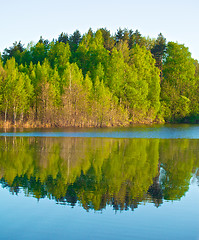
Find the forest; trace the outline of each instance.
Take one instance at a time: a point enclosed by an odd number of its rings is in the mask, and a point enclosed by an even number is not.
[[[181,44],[174,42],[167,42],[166,38],[160,33],[156,39],[145,37],[137,30],[119,29],[114,35],[104,27],[94,32],[91,28],[83,36],[77,29],[72,35],[62,32],[57,38],[50,41],[41,37],[36,44],[30,42],[25,48],[21,41],[13,43],[12,47],[6,48],[0,56],[0,126],[5,127],[15,126],[32,127],[65,127],[69,126],[84,127],[127,126],[133,124],[169,123],[195,123],[199,122],[199,62],[192,58],[188,48]]]

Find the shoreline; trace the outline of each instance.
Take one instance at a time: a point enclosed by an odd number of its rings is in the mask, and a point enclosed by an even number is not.
[[[68,128],[81,129],[85,128],[92,129],[101,129],[122,128],[141,127],[147,126],[164,125],[173,125],[180,124],[178,125],[188,124],[192,125],[197,124],[199,124],[199,122],[171,122],[173,123],[169,122],[139,122],[135,123],[123,124],[109,125],[111,124],[103,125],[98,125],[94,126],[84,124],[84,125],[79,124],[73,125],[64,125],[46,124],[42,124],[37,122],[33,123],[27,123],[29,122],[22,123],[18,123],[14,124],[9,121],[5,122],[0,122],[0,129],[38,129],[36,128],[45,129],[57,129]]]

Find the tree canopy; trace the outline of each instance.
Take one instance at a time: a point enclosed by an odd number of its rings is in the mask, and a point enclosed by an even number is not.
[[[43,126],[124,126],[133,123],[174,122],[199,122],[199,97],[198,93],[199,85],[199,63],[192,58],[188,48],[182,44],[171,42],[167,42],[165,37],[160,33],[156,39],[145,37],[137,30],[119,29],[113,35],[104,27],[95,32],[91,29],[83,35],[77,30],[72,35],[62,32],[57,39],[50,41],[41,37],[36,44],[30,43],[26,48],[21,42],[15,42],[10,48],[6,48],[1,56],[0,67],[0,121],[2,126],[12,124],[16,125]]]

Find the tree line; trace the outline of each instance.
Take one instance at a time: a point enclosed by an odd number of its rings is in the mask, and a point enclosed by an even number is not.
[[[72,34],[62,33],[51,42],[42,38],[35,44],[31,43],[25,48],[21,42],[16,42],[10,47],[3,51],[0,62],[0,115],[1,125],[34,126],[52,127],[75,126],[95,126],[99,127],[106,126],[126,126],[133,123],[176,122],[197,122],[199,118],[199,62],[193,59],[187,47],[182,44],[166,41],[161,32],[156,39],[146,38],[137,30],[118,29],[113,36],[109,30],[102,28],[95,32],[91,29],[83,35],[77,30]]]

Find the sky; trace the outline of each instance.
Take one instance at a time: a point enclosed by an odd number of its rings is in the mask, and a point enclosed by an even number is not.
[[[25,0],[0,0],[0,52],[9,47],[16,41],[21,41],[25,46],[32,41],[36,43],[41,36],[45,39],[52,40],[58,38],[62,31],[71,35],[77,28],[83,34],[87,32],[90,27],[95,31],[102,27],[107,28],[113,34],[120,28],[125,28],[134,30],[138,29],[141,34],[146,37],[157,38],[160,31],[167,40],[177,42],[186,46],[192,54],[192,57],[199,60],[199,0],[169,0],[165,1],[157,0],[101,0],[100,1],[90,0],[40,0],[29,1]]]

